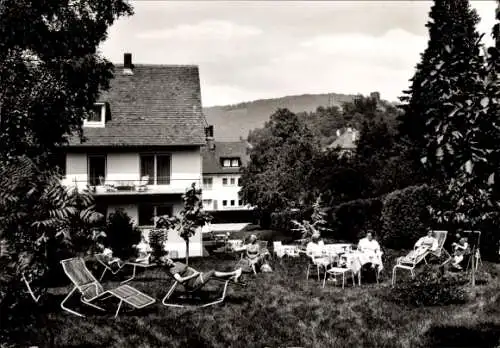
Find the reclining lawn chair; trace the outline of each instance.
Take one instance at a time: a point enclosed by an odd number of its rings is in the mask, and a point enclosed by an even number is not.
[[[436,250],[432,251],[425,255],[424,260],[424,261],[427,265],[427,256],[431,255],[440,258],[442,254],[443,255],[444,255],[448,258],[440,265],[443,265],[449,262],[452,258],[451,256],[445,248],[444,250],[444,244],[446,240],[448,231],[442,230],[436,230],[434,231],[433,232],[435,236],[435,237],[438,241],[438,246]]]
[[[81,302],[97,309],[104,311],[104,309],[94,304],[94,302],[107,299],[114,296],[120,300],[118,307],[115,314],[116,319],[123,303],[125,302],[137,309],[143,308],[155,302],[153,298],[128,285],[122,285],[113,289],[105,291],[101,285],[87,268],[82,258],[72,258],[61,261],[62,266],[65,273],[75,286],[61,303],[61,308],[66,311],[79,316],[84,317],[84,315],[66,307],[65,303],[73,294],[77,289],[81,294]]]
[[[103,278],[107,271],[111,272],[114,276],[115,275],[121,271],[122,269],[126,264],[123,262],[117,260],[115,261],[109,262],[104,254],[100,253],[101,254],[95,254],[95,258],[98,262],[100,264],[104,267],[103,273],[101,275],[98,281],[102,281]],[[111,266],[116,265],[116,268]]]
[[[447,255],[447,260],[443,263],[441,265],[445,264],[451,260],[451,256],[444,248],[444,244],[446,240],[447,235],[447,231],[433,231],[438,242],[438,246],[436,250],[427,252],[416,257],[414,257],[410,254],[406,256],[397,258],[397,264],[394,266],[392,274],[392,286],[394,286],[396,281],[396,271],[398,268],[408,270],[410,271],[412,277],[415,277],[414,268],[423,261],[427,264],[426,258],[430,255],[434,256],[439,257],[443,254]]]
[[[206,283],[200,285],[193,288],[190,288],[187,286],[174,279],[174,282],[165,296],[162,301],[163,305],[170,307],[180,308],[193,307],[200,307],[198,308],[208,307],[220,303],[222,303],[225,299],[228,285],[230,283],[241,286],[247,286],[243,283],[239,283],[235,282],[230,279],[224,279],[213,277]],[[202,303],[202,288],[211,281],[215,281],[219,282],[224,283],[222,292],[221,296],[217,298],[206,303]],[[183,288],[184,294],[178,298],[183,299],[193,300],[197,302],[197,305],[189,305],[178,303],[172,302],[168,302],[174,294],[176,289],[180,284]]]

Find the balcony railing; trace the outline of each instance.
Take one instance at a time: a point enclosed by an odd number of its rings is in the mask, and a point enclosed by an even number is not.
[[[141,179],[129,179],[121,177],[117,180],[111,179],[103,179],[97,180],[67,177],[62,183],[67,186],[76,186],[79,188],[87,188],[96,195],[115,195],[138,194],[175,194],[184,193],[194,182],[199,189],[201,181],[200,178],[191,178],[173,179],[171,178],[159,180],[151,180],[145,177]]]

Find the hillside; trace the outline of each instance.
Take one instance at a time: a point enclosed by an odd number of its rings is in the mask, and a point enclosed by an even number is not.
[[[263,127],[265,122],[269,120],[270,115],[274,113],[277,108],[287,108],[294,112],[314,111],[319,106],[337,105],[340,106],[345,102],[353,101],[354,95],[348,95],[332,93],[330,94],[310,94],[290,96],[272,99],[259,100],[224,106],[216,106],[204,108],[204,113],[209,124],[214,125],[214,134],[217,140],[224,141],[228,141],[237,140],[241,137],[246,138],[250,130],[257,128]]]

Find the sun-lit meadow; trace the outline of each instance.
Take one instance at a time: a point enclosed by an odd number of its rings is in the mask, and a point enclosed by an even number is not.
[[[388,250],[385,259],[385,268],[380,284],[366,283],[353,288],[351,284],[344,289],[328,281],[324,289],[314,276],[305,279],[307,259],[272,260],[273,273],[245,275],[246,288],[231,286],[223,304],[201,309],[176,309],[164,307],[160,302],[172,282],[160,268],[142,271],[130,284],[159,300],[144,310],[124,310],[116,320],[113,316],[116,303],[110,303],[110,311],[104,314],[79,305],[77,295],[71,304],[85,312],[86,318],[80,318],[61,311],[59,304],[69,290],[69,285],[52,288],[41,311],[49,313],[49,319],[27,343],[40,346],[91,347],[327,347],[392,347],[469,346],[494,347],[498,345],[500,336],[500,303],[498,291],[500,266],[486,262],[481,267],[492,276],[487,284],[479,285],[469,293],[467,304],[430,307],[411,307],[396,303],[391,299],[390,273],[395,257],[401,253]],[[233,268],[237,261],[229,256],[212,256],[190,260],[192,266],[200,270],[218,269],[224,270]],[[120,277],[106,276],[104,283],[106,288],[118,284]],[[219,286],[215,283],[206,289],[215,290]],[[90,266],[98,275],[101,269]]]

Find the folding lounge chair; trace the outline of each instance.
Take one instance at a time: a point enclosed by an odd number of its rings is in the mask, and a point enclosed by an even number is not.
[[[435,236],[438,241],[438,245],[437,249],[426,254],[424,258],[424,262],[427,264],[426,256],[431,255],[438,257],[439,258],[443,254],[447,257],[446,261],[441,264],[443,265],[449,262],[452,258],[451,256],[445,248],[444,250],[444,244],[446,240],[448,231],[444,230],[435,230],[433,232]]]
[[[447,255],[447,260],[440,265],[446,264],[451,258],[450,254],[444,249],[444,244],[446,240],[447,235],[447,231],[438,231],[433,231],[438,241],[438,245],[437,249],[433,251],[429,251],[417,257],[412,257],[408,255],[403,257],[398,258],[397,263],[393,268],[392,279],[392,284],[394,287],[396,280],[396,271],[398,268],[408,270],[410,271],[412,277],[416,276],[415,275],[414,270],[419,263],[423,261],[427,264],[426,256],[433,255],[439,258],[443,253]]]
[[[114,276],[115,275],[122,270],[122,269],[126,264],[122,262],[116,262],[118,268],[114,269],[111,265],[107,260],[105,256],[101,253],[102,254],[97,254],[96,253],[95,258],[104,268],[103,272],[101,275],[99,279],[99,281],[103,281],[102,280],[107,271],[111,272]]]
[[[221,296],[209,302],[205,303],[199,303],[196,307],[201,307],[199,308],[208,307],[223,302],[226,296],[227,288],[230,283],[241,286],[245,286],[245,283],[238,283],[234,282],[230,279],[224,279],[213,277],[208,282],[193,288],[188,287],[178,281],[174,279],[174,282],[165,296],[162,301],[163,305],[170,307],[180,308],[193,307],[193,306],[172,302],[168,302],[171,298],[175,291],[180,284],[184,289],[184,296],[180,297],[183,299],[190,299],[199,300],[200,295],[202,290],[205,285],[211,281],[216,281],[220,282],[224,284]]]
[[[72,258],[70,259],[62,260],[61,263],[64,271],[75,286],[60,304],[62,309],[78,316],[84,317],[84,315],[66,307],[65,303],[73,294],[77,289],[81,294],[81,302],[97,309],[104,311],[104,309],[93,303],[96,301],[107,299],[114,296],[120,300],[118,307],[115,314],[116,319],[122,306],[123,302],[127,303],[137,309],[145,308],[156,301],[149,296],[128,285],[122,285],[111,290],[105,291],[101,285],[87,268],[82,258]]]

